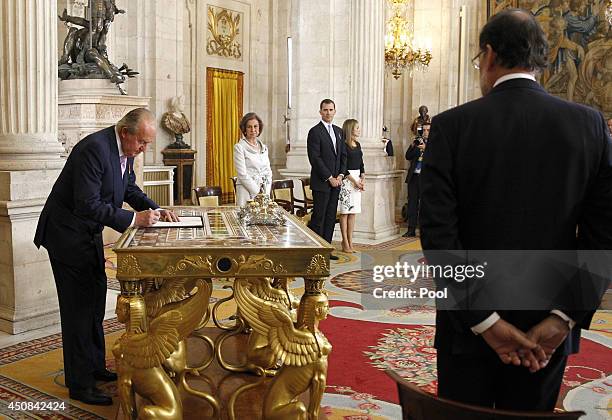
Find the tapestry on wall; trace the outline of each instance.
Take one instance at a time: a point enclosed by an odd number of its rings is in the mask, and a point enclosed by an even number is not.
[[[540,77],[540,82],[548,92],[563,98],[591,106],[603,112],[607,118],[612,117],[612,29],[604,16],[608,0],[594,0],[593,3],[582,0],[488,0],[487,9],[490,16],[507,7],[519,7],[530,11],[539,21],[548,37],[549,45],[549,66]]]

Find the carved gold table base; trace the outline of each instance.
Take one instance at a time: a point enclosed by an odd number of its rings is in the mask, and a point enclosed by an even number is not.
[[[121,281],[122,294],[118,298],[116,311],[119,321],[126,324],[126,332],[115,344],[113,350],[117,365],[119,394],[122,411],[127,418],[150,418],[176,420],[183,418],[183,409],[179,389],[205,400],[212,406],[214,415],[218,417],[220,413],[220,404],[214,396],[191,388],[186,379],[187,374],[198,375],[210,365],[214,359],[214,343],[210,338],[200,334],[193,334],[194,329],[208,321],[209,307],[212,285],[210,280],[170,279],[163,281],[160,288],[150,287],[148,292],[143,298],[142,291],[152,283],[148,281]],[[194,336],[210,346],[211,356],[198,367],[187,366],[185,340],[189,336]],[[140,407],[136,407],[136,394],[149,403]]]
[[[179,216],[202,216],[203,227],[190,229],[132,228],[125,232],[114,247],[117,257],[117,278],[123,287],[117,306],[118,319],[126,324],[126,331],[113,348],[117,364],[119,393],[122,411],[127,418],[181,419],[185,413],[180,394],[192,402],[199,401],[212,408],[213,418],[236,417],[236,401],[249,389],[270,383],[263,401],[262,418],[267,419],[317,419],[326,381],[328,356],[332,347],[317,326],[327,315],[329,307],[323,284],[329,275],[328,259],[332,247],[301,224],[296,218],[285,213],[283,226],[247,226],[239,224],[235,208],[179,208]],[[188,381],[189,377],[203,379],[212,367],[215,371],[250,372],[260,376],[254,383],[251,379],[228,394],[224,394],[220,384],[209,393],[197,388],[198,384]],[[247,361],[238,366],[229,363],[225,353],[229,346],[223,346],[230,337],[244,342],[243,333],[249,333],[246,350],[234,356]],[[214,278],[235,278],[231,294],[210,306]],[[304,277],[305,291],[298,306],[287,289],[287,281],[294,277]],[[219,320],[219,307],[233,299],[237,306],[233,325]],[[187,364],[187,349],[200,342],[208,354],[193,367]],[[210,319],[223,332],[203,334],[203,328]],[[297,399],[307,390],[310,396],[308,404]],[[224,411],[218,397],[229,396]],[[143,402],[136,407],[136,394]]]

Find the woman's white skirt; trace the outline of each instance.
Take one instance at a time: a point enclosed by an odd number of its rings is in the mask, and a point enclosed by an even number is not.
[[[355,188],[352,182],[346,176],[342,182],[338,204],[338,211],[342,214],[356,214],[361,213],[361,191]],[[359,179],[360,173],[360,169],[349,170],[349,174],[355,179]]]

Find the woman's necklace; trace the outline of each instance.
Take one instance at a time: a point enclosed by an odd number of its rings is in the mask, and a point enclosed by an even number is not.
[[[254,141],[255,142],[252,142],[248,139],[246,139],[247,143],[253,147],[259,150],[260,149],[259,145],[256,138]]]

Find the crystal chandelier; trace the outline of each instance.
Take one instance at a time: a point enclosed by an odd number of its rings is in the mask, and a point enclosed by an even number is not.
[[[610,26],[612,26],[612,0],[608,0],[606,8],[605,13],[606,18],[609,25]]]
[[[432,58],[431,50],[424,48],[415,48],[413,44],[413,32],[404,16],[405,8],[409,0],[388,0],[392,9],[392,15],[387,24],[387,28],[385,38],[385,66],[391,73],[395,79],[398,79],[407,68],[412,75],[413,70],[425,70],[429,64]]]

